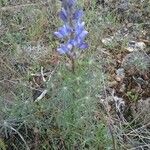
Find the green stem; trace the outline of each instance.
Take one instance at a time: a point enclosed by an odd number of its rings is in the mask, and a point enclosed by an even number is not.
[[[71,59],[72,63],[72,71],[75,75],[75,62],[74,58]]]
[[[71,60],[71,69],[74,74],[75,74],[75,59],[72,57],[74,56],[72,56],[68,54],[67,53],[67,57]]]

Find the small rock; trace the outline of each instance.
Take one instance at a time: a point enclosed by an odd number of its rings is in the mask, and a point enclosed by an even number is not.
[[[121,82],[123,78],[120,76],[116,76],[115,79],[116,81]]]
[[[113,82],[109,82],[108,85],[109,87],[113,87],[117,85],[119,83],[116,81],[111,81]]]
[[[107,46],[108,45],[110,45],[113,41],[113,37],[109,37],[111,38],[106,38],[102,39],[102,43]]]
[[[115,80],[119,82],[122,81],[125,76],[125,73],[124,68],[120,68],[116,70],[116,73]]]
[[[130,52],[136,51],[143,50],[147,47],[146,46],[144,42],[140,42],[132,41],[128,43],[128,47],[126,48],[125,49]]]
[[[144,42],[138,42],[136,43],[135,44],[135,48],[140,49],[138,50],[143,50],[147,47],[146,46]]]
[[[134,49],[135,45],[135,41],[131,41],[128,43],[128,47],[126,48],[125,49],[130,52],[136,51]]]
[[[116,72],[117,76],[121,76],[123,79],[125,77],[125,73],[124,68],[120,68],[116,70]]]
[[[124,49],[128,50],[126,51],[133,52],[134,50],[134,48],[130,47]]]

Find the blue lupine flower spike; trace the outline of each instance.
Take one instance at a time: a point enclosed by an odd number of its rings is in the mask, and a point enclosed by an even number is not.
[[[68,54],[73,52],[74,53],[75,48],[81,49],[85,49],[88,48],[88,44],[84,42],[85,39],[88,33],[84,28],[85,23],[82,20],[83,15],[83,11],[81,10],[75,9],[76,1],[77,0],[61,0],[62,2],[62,8],[59,14],[60,19],[62,20],[64,24],[63,26],[59,28],[57,32],[54,32],[54,35],[58,38],[66,40],[67,38],[67,41],[63,41],[67,43],[65,45],[65,43],[61,45],[60,46],[57,50],[60,54]]]

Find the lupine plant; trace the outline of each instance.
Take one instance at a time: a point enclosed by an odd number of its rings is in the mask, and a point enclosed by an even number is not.
[[[60,54],[65,54],[71,59],[72,63],[72,69],[74,72],[74,61],[76,57],[76,50],[79,49],[83,50],[84,49],[88,48],[88,45],[85,41],[84,43],[85,38],[88,33],[84,28],[85,23],[82,20],[83,15],[83,11],[76,8],[76,0],[62,0],[62,8],[59,14],[60,19],[63,21],[63,26],[59,28],[57,32],[54,32],[55,36],[56,36],[61,39],[62,39],[63,42],[57,50]]]
[[[63,23],[62,27],[59,28],[57,32],[53,33],[59,38],[61,43],[57,50],[61,55],[65,55],[72,61],[72,72],[61,62],[56,67],[50,74],[46,83],[43,79],[43,84],[40,83],[38,91],[37,93],[45,88],[48,93],[39,101],[33,101],[34,91],[23,83],[15,84],[13,92],[13,98],[15,99],[13,103],[7,103],[4,107],[5,100],[0,96],[0,118],[0,149],[6,150],[1,135],[5,137],[6,145],[12,149],[48,149],[57,150],[55,149],[70,150],[78,149],[82,150],[89,149],[89,150],[110,149],[111,142],[107,128],[104,123],[99,104],[99,96],[102,92],[103,84],[106,78],[102,71],[100,58],[95,53],[95,51],[89,51],[81,59],[77,59],[82,51],[88,47],[88,44],[84,41],[88,33],[84,28],[85,23],[83,21],[83,11],[78,9],[77,2],[76,0],[61,0],[62,7],[59,16]],[[41,76],[44,76],[41,69],[41,75],[37,77],[38,82],[42,80]],[[7,140],[8,136],[10,140]]]

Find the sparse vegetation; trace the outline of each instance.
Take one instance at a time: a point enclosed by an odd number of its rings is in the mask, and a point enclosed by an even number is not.
[[[84,13],[85,29],[89,32],[86,41],[90,47],[81,53],[75,61],[75,72],[72,72],[72,62],[67,56],[63,56],[58,53],[56,49],[63,40],[55,38],[54,33],[62,24],[58,16],[61,6],[61,1],[49,0],[0,0],[0,150],[28,150],[32,149],[39,150],[139,150],[146,150],[150,149],[150,113],[149,109],[150,85],[150,34],[149,30],[150,4],[149,0],[139,1],[134,0],[124,1],[106,0],[102,1],[94,0],[83,0],[77,1],[77,8],[84,8]]]

